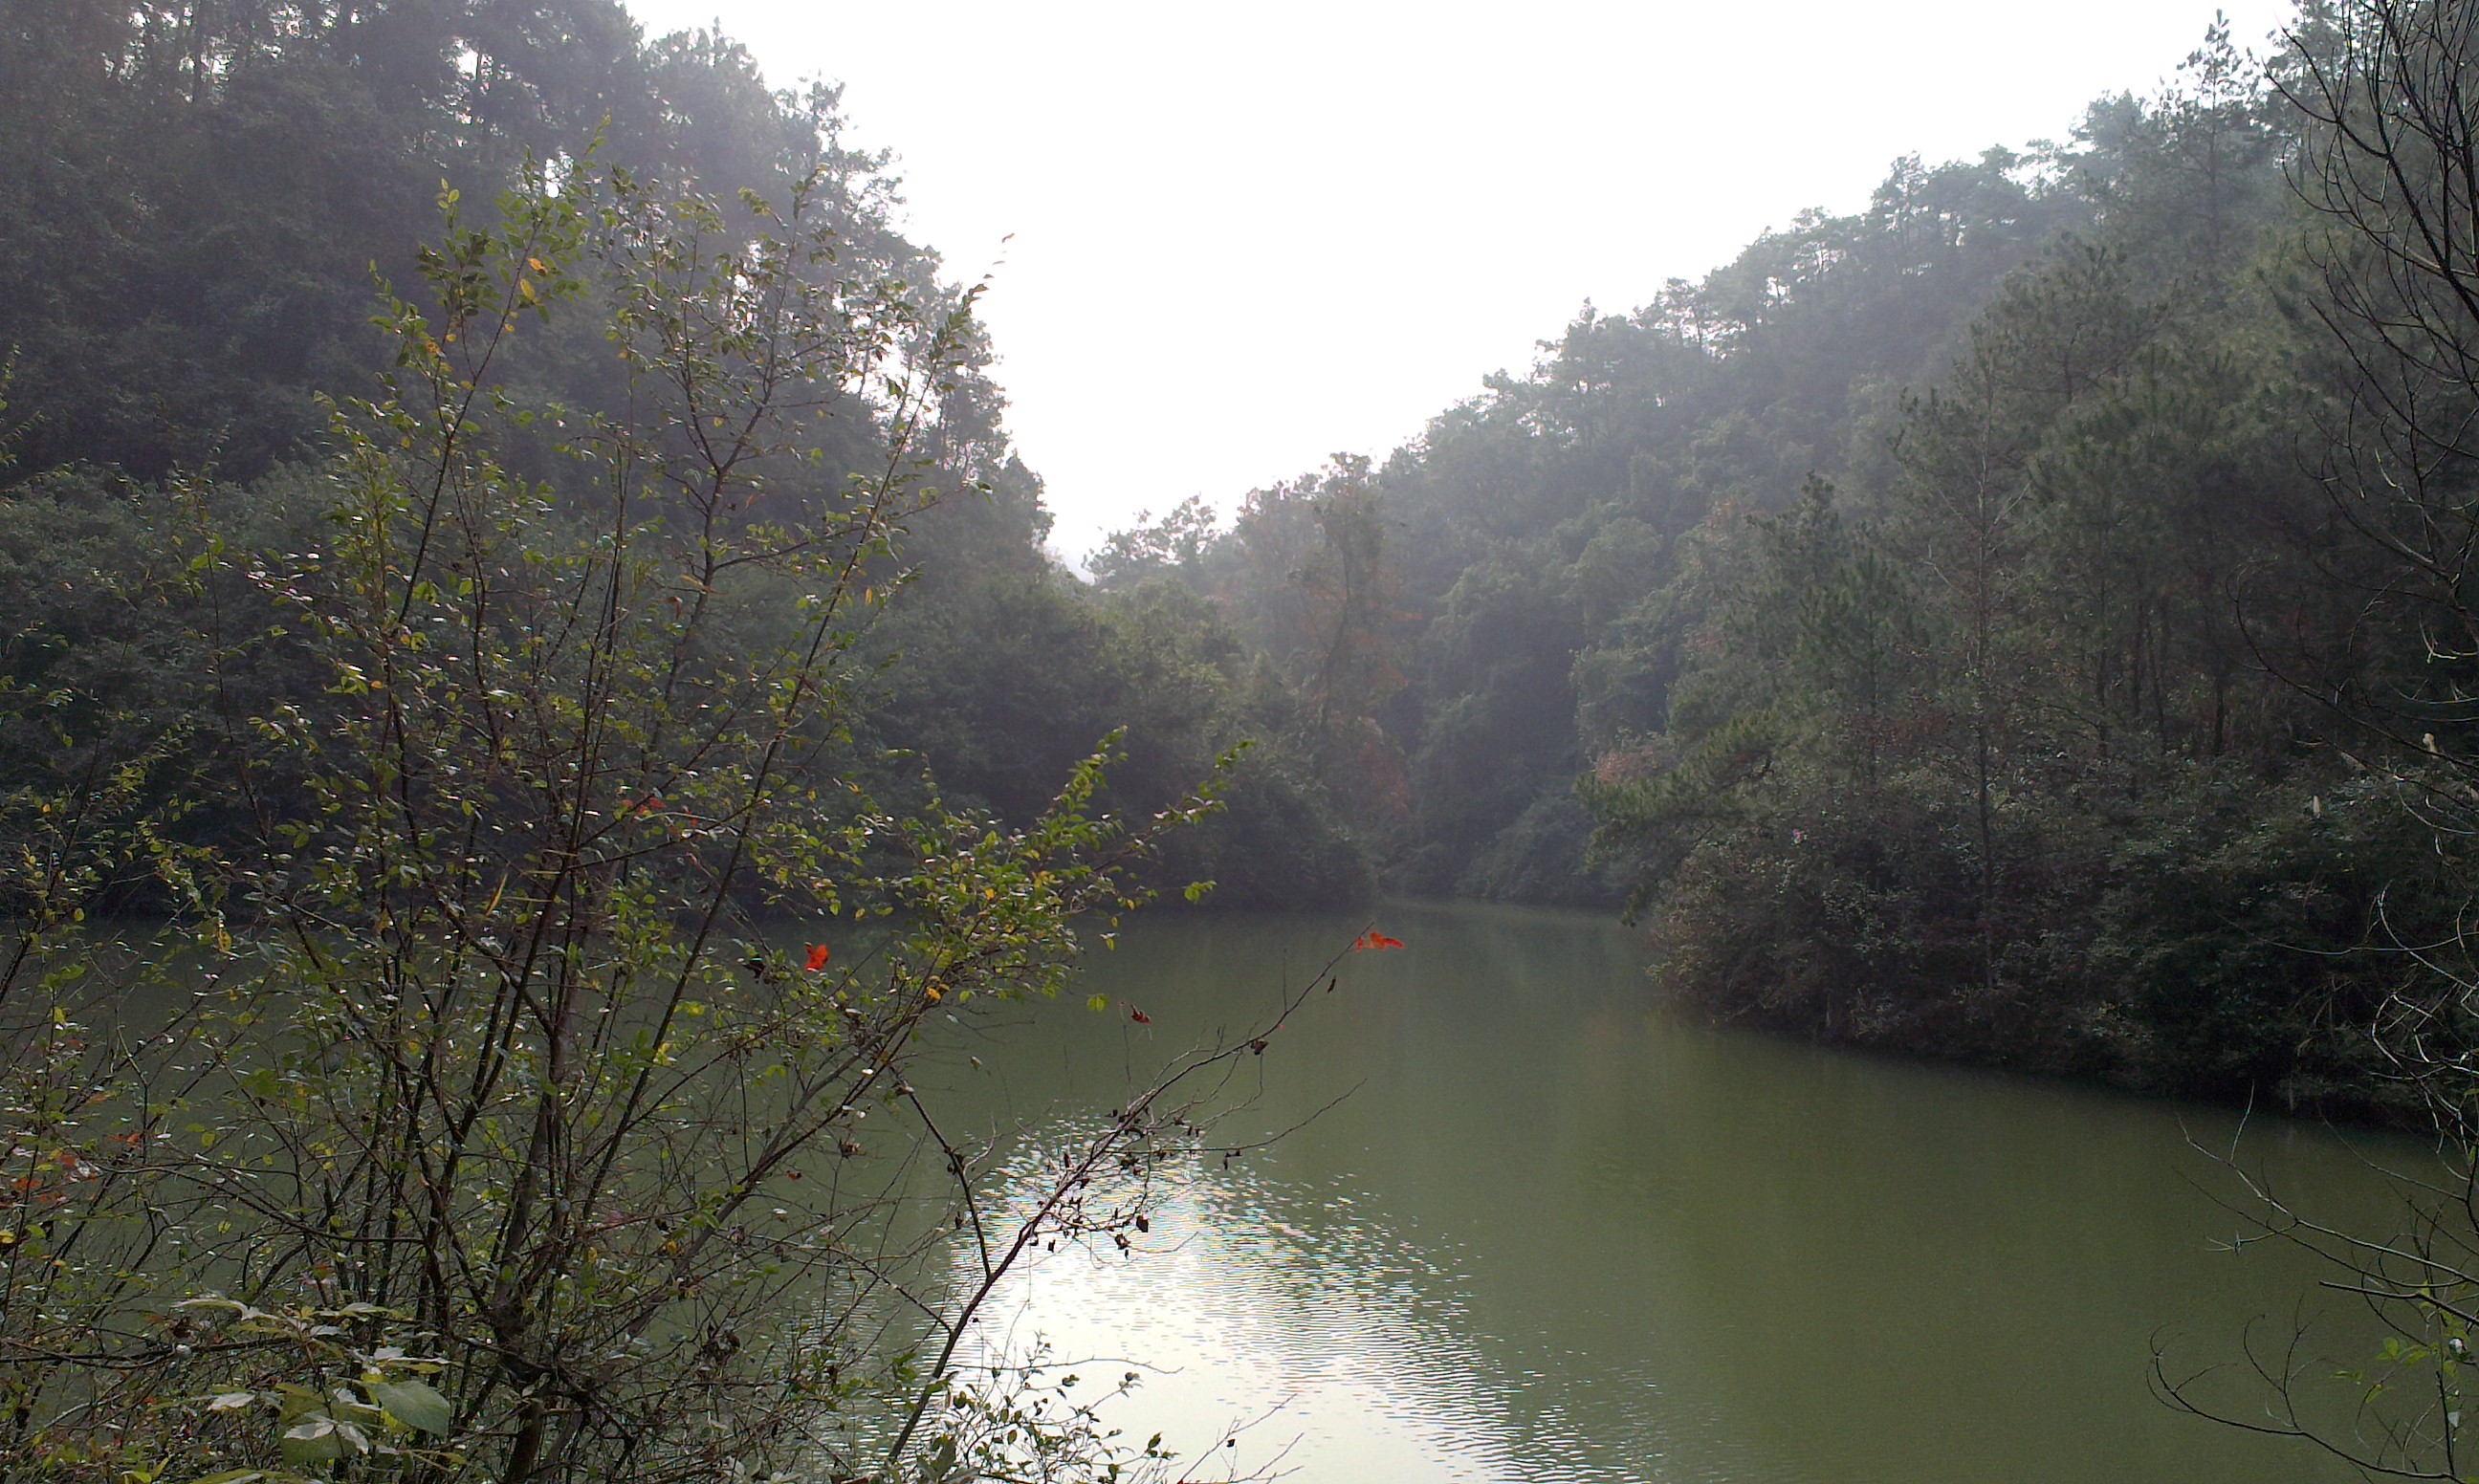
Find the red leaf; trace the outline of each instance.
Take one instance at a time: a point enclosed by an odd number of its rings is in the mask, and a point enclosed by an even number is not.
[[[823,970],[831,958],[829,945],[819,944],[809,947],[806,962],[806,971],[813,973]]]
[[[1130,1011],[1131,1020],[1138,1024],[1151,1024],[1151,1017],[1140,1010],[1131,1007]]]
[[[1405,946],[1402,940],[1372,930],[1361,935],[1351,946],[1351,952],[1401,949]]]

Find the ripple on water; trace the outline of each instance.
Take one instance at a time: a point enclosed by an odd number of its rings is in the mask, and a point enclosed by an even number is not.
[[[1240,1461],[1313,1460],[1307,1478],[1379,1478],[1447,1483],[1524,1477],[1512,1437],[1492,1397],[1475,1394],[1471,1378],[1483,1373],[1469,1318],[1455,1299],[1458,1279],[1434,1250],[1415,1246],[1360,1218],[1355,1201],[1341,1190],[1298,1190],[1237,1164],[1200,1162],[1171,1173],[1158,1188],[1149,1235],[1134,1236],[1132,1253],[1080,1246],[1048,1256],[1012,1279],[995,1307],[997,1350],[1022,1356],[1038,1343],[1058,1365],[1124,1364],[1143,1376],[1136,1395],[1112,1406],[1118,1424],[1150,1431],[1171,1419],[1168,1445],[1192,1457],[1239,1427]]]
[[[2189,1127],[2225,1141],[2213,1115],[2061,1088],[1717,1034],[1648,1013],[1637,959],[1598,927],[1531,916],[1404,912],[1408,953],[1346,964],[1342,989],[1294,1016],[1281,1054],[1247,1062],[1249,1134],[1295,1128],[1265,1156],[1167,1168],[1136,1252],[1065,1250],[1009,1280],[992,1343],[1020,1356],[1037,1340],[1100,1383],[1137,1368],[1145,1382],[1109,1415],[1139,1438],[1159,1429],[1190,1458],[1242,1424],[1242,1468],[1282,1455],[1300,1484],[1519,1480],[1691,1484],[2154,1484],[2323,1479],[2312,1457],[2167,1414],[2145,1385],[2149,1343],[2167,1332],[2201,1364],[2227,1358],[2251,1316],[2287,1313],[2317,1275],[2259,1243],[2236,1255]],[[1150,1019],[1085,1017],[1001,1065],[1016,1069],[989,1121],[1033,1149],[1107,1106],[1186,1045],[1221,1043],[1269,998],[1266,962],[1320,962],[1332,925],[1211,922],[1137,933],[1091,979],[1096,991],[1143,1003]],[[2355,1157],[2321,1131],[2259,1119],[2247,1151],[2286,1172],[2279,1183],[2357,1230],[2390,1209]]]

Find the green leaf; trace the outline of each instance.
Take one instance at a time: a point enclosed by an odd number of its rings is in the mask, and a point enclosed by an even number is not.
[[[346,1453],[348,1445],[334,1419],[320,1414],[313,1414],[284,1431],[279,1442],[279,1449],[286,1463],[298,1467],[340,1459]]]
[[[1108,995],[1096,993],[1089,997],[1086,1003],[1090,1011],[1097,1012],[1105,1011],[1109,1009],[1110,1001]]]
[[[436,1390],[420,1381],[379,1382],[367,1383],[367,1389],[373,1401],[398,1422],[421,1432],[444,1436],[452,1429],[454,1409],[451,1403]]]

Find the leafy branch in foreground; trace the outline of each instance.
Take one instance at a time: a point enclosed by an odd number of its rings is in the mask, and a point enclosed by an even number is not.
[[[115,1164],[88,1159],[98,1139],[58,1117],[65,1220],[13,1224],[8,1261],[41,1271],[105,1274],[83,1305],[12,1302],[4,1318],[10,1471],[65,1478],[708,1479],[786,1471],[824,1479],[938,1477],[978,1411],[948,1381],[956,1343],[992,1280],[1061,1210],[1051,1205],[959,1292],[944,1258],[989,1168],[942,1139],[905,1073],[931,1020],[1057,988],[1077,949],[1074,918],[1137,906],[1128,872],[1154,837],[1215,807],[1210,788],[1134,830],[1093,810],[1112,740],[1074,771],[1045,816],[1014,831],[932,804],[899,820],[850,782],[856,644],[901,572],[904,524],[939,497],[914,456],[971,345],[970,306],[842,267],[835,231],[805,190],[782,203],[671,201],[617,170],[602,184],[536,177],[481,227],[445,192],[446,237],[421,257],[424,302],[389,295],[379,321],[397,348],[384,396],[336,409],[325,525],[275,550],[210,544],[199,582],[253,588],[320,679],[233,725],[230,788],[258,832],[230,874],[243,945],[163,978],[181,1031],[14,1062],[122,1141]],[[606,335],[617,380],[599,411],[528,401],[526,345],[582,322]],[[1058,1199],[1156,1129],[1141,1099],[1054,1176]],[[1117,1477],[1107,1446],[1021,1445]],[[872,468],[839,468],[856,422],[885,453]],[[21,1148],[45,1135],[11,1113]]]

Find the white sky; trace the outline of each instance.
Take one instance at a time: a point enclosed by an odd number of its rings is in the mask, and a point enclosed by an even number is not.
[[[1058,551],[1075,561],[1137,514],[1199,493],[1227,513],[1245,490],[1315,469],[1337,450],[1384,454],[1497,369],[1521,371],[1588,297],[1608,311],[1638,307],[1671,276],[1695,279],[1805,206],[1857,210],[1896,156],[1917,150],[1932,163],[2070,132],[2086,101],[2108,90],[2150,91],[2194,47],[2214,12],[2211,0],[2086,0],[2070,7],[1986,0],[1776,0],[1772,2],[1259,0],[1243,6],[1131,0],[628,0],[650,34],[712,22],[750,46],[778,87],[814,76],[842,82],[851,142],[897,150],[913,237],[942,251],[953,278],[992,277],[984,307],[1020,451],[1047,480]],[[2255,48],[2291,11],[2287,0],[2224,0],[2238,40]]]

